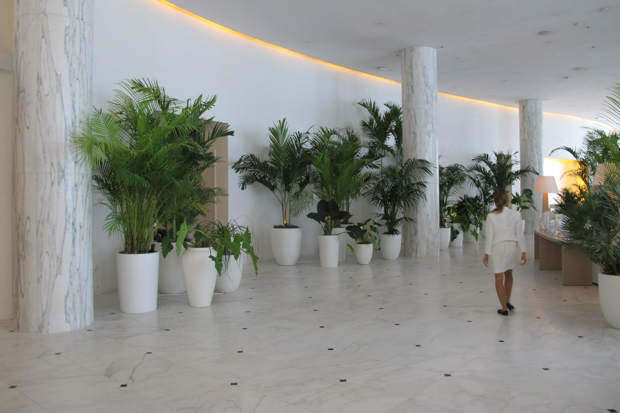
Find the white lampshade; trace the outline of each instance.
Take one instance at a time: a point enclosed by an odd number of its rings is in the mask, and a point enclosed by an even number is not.
[[[558,193],[558,188],[554,176],[538,176],[535,184],[533,192],[536,193],[543,193],[541,194],[550,193]]]

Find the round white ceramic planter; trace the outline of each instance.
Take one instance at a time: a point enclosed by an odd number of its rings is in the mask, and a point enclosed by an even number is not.
[[[338,227],[340,228],[333,228],[332,233],[332,235],[339,235],[340,239],[339,248],[339,262],[341,262],[345,261],[346,257],[347,242],[349,237],[348,236],[346,228],[342,228]]]
[[[155,252],[144,254],[129,254],[117,253],[117,260],[118,292],[121,311],[127,313],[143,313],[156,310],[157,306],[157,301],[159,257],[160,253]]]
[[[176,245],[173,245],[173,250],[169,252],[165,259],[161,253],[161,243],[157,242],[155,245],[155,250],[159,252],[159,281],[158,288],[160,293],[165,294],[182,294],[186,291],[182,267],[182,260],[181,256],[177,256]]]
[[[190,306],[195,307],[206,307],[211,305],[218,273],[215,268],[215,263],[210,257],[210,248],[188,248],[182,256],[182,262],[183,270]]]
[[[381,233],[380,236],[380,246],[382,255],[384,259],[389,260],[394,260],[399,257],[401,248],[402,234],[397,234],[393,235]]]
[[[607,275],[599,272],[598,279],[599,299],[603,315],[605,319],[613,328],[620,329],[620,276],[614,275]]]
[[[302,232],[301,228],[272,228],[271,235],[272,250],[276,261],[279,265],[288,266],[296,264],[300,256],[302,241]]]
[[[439,232],[440,238],[440,250],[445,250],[449,247],[450,243],[451,233],[451,228],[440,228]]]
[[[469,232],[467,232],[463,234],[464,239],[466,243],[476,243],[477,241],[475,237]]]
[[[337,267],[339,260],[339,253],[340,235],[318,235],[319,245],[320,267]]]
[[[242,257],[241,255],[237,261],[234,257],[230,256],[227,265],[225,262],[221,275],[217,276],[215,287],[215,292],[226,293],[231,293],[236,291],[240,284],[242,277],[242,270],[243,266]]]
[[[461,247],[463,242],[463,233],[461,229],[461,224],[455,223],[451,225],[458,230],[459,230],[459,235],[454,240],[450,242],[450,246],[453,247]]]
[[[365,265],[369,264],[372,258],[374,248],[374,244],[359,244],[359,243],[355,245],[355,253],[357,261],[361,265]]]

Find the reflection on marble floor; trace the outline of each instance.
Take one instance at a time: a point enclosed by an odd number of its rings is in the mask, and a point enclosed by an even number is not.
[[[516,271],[512,303],[517,307],[509,317],[499,316],[492,275],[481,263],[482,250],[471,244],[441,252],[440,259],[406,259],[389,262],[377,255],[370,266],[359,266],[351,255],[339,269],[320,269],[317,258],[307,259],[292,267],[279,267],[273,262],[261,263],[259,277],[255,279],[248,265],[241,287],[237,293],[216,296],[211,307],[197,310],[188,306],[186,296],[160,296],[158,311],[145,314],[121,314],[116,294],[96,296],[95,324],[77,332],[47,335],[33,335],[11,332],[12,322],[0,322],[0,412],[91,412],[218,412],[296,413],[323,412],[379,413],[432,412],[510,413],[515,412],[570,412],[579,413],[620,411],[620,330],[609,329],[600,312],[597,287],[562,287],[560,272],[537,270],[533,259]]]

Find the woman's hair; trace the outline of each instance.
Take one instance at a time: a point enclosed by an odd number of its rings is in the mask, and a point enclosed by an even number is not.
[[[496,193],[493,198],[496,208],[490,212],[497,213],[497,214],[501,212],[502,212],[504,207],[508,206],[509,202],[509,198],[508,194],[504,192],[499,192],[501,193]]]

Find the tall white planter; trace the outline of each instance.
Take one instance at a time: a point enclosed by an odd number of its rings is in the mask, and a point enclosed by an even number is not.
[[[339,235],[340,239],[339,244],[339,262],[341,262],[345,261],[346,257],[346,252],[347,238],[349,238],[347,233],[346,228],[343,228],[339,227],[337,228],[333,228],[332,231],[332,235]]]
[[[475,237],[469,232],[467,232],[463,234],[464,239],[466,243],[476,243],[477,241]]]
[[[374,244],[359,244],[359,243],[355,245],[355,253],[357,261],[361,265],[365,265],[369,264],[372,258],[374,248]]]
[[[155,252],[144,254],[129,254],[117,253],[117,260],[118,292],[121,311],[127,313],[143,313],[156,310],[157,306],[157,301],[159,257],[160,253]]]
[[[380,246],[382,255],[384,259],[389,260],[394,260],[399,257],[401,248],[402,234],[386,234],[382,233],[380,236]]]
[[[450,242],[450,246],[453,247],[461,247],[463,242],[463,233],[461,228],[461,224],[455,223],[451,226],[458,230],[459,230],[459,234],[454,240]]]
[[[340,235],[318,235],[319,242],[319,246],[320,266],[329,268],[338,266],[339,258],[339,253]]]
[[[272,228],[271,235],[272,250],[276,261],[279,265],[288,266],[296,264],[300,256],[302,241],[302,232],[301,228]]]
[[[242,272],[243,264],[242,257],[241,255],[237,261],[231,255],[228,259],[228,263],[225,262],[221,275],[217,276],[215,291],[222,293],[230,293],[235,292],[238,288],[242,279]]]
[[[185,293],[186,290],[183,276],[182,261],[181,256],[177,256],[176,244],[173,245],[173,250],[169,253],[165,259],[161,253],[161,243],[157,242],[155,245],[155,250],[159,252],[159,281],[158,288],[160,293],[165,294],[180,294]]]
[[[451,235],[451,228],[440,228],[440,250],[445,250],[449,247],[450,243]]]
[[[195,307],[206,307],[211,305],[217,277],[217,272],[215,266],[215,262],[210,258],[211,248],[188,248],[182,256],[182,262],[183,270],[190,306]]]
[[[603,315],[605,319],[613,328],[620,329],[620,276],[603,274],[604,273],[598,273],[598,279],[599,299]]]

